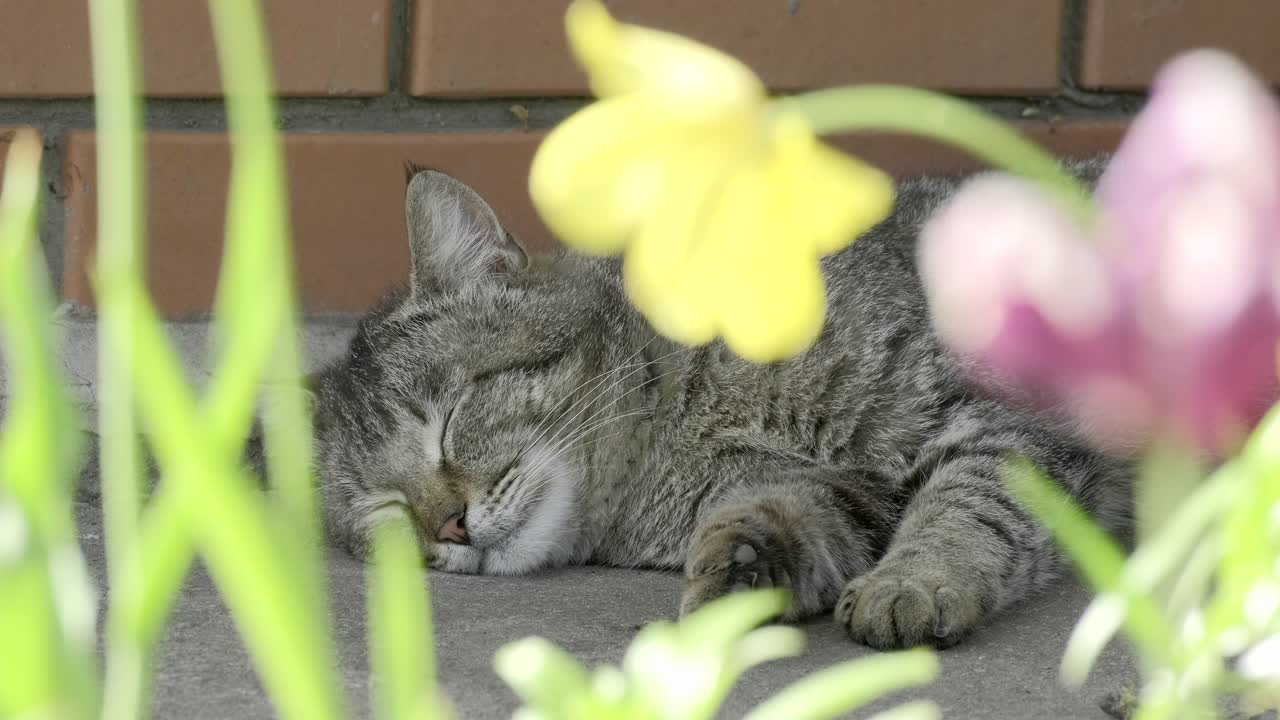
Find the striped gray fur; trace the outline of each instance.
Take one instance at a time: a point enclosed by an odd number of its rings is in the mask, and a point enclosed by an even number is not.
[[[1031,457],[1110,529],[1129,522],[1128,462],[1091,451],[1066,423],[976,391],[933,333],[914,262],[920,223],[957,188],[957,179],[931,178],[902,184],[893,215],[847,249],[824,260],[829,302],[825,331],[812,350],[774,366],[751,364],[717,343],[689,349],[658,337],[625,299],[617,262],[567,253],[529,258],[475,192],[445,174],[413,170],[406,195],[413,271],[408,285],[364,318],[346,356],[312,378],[318,474],[330,536],[357,555],[367,555],[370,527],[388,513],[409,512],[431,566],[458,573],[520,574],[558,565],[586,563],[683,570],[687,578],[682,613],[738,588],[782,586],[794,593],[788,620],[833,611],[854,640],[879,648],[956,643],[989,616],[1047,585],[1064,570],[1064,557],[1007,492],[1000,472],[1010,452]],[[468,543],[440,541],[442,526],[461,513]],[[1072,166],[1091,181],[1104,163],[1096,160]]]

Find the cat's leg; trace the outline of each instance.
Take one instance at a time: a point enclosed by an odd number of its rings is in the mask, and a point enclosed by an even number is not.
[[[795,619],[832,609],[847,579],[870,568],[890,535],[893,511],[854,491],[854,471],[824,468],[776,473],[773,477],[733,488],[705,515],[691,538],[685,569],[688,583],[681,604],[682,616],[710,601],[734,591],[755,588],[783,587],[792,591],[792,602],[783,619]]]
[[[975,408],[953,419],[941,436],[924,447],[901,489],[912,496],[885,555],[869,573],[854,578],[845,589],[835,609],[836,621],[846,627],[853,640],[882,649],[928,644],[943,648],[959,642],[990,614],[1046,586],[1062,572],[1064,561],[1049,533],[1022,508],[1008,490],[1003,472],[1010,452],[1031,458],[1088,508],[1117,520],[1125,511],[1114,464],[1037,426],[1034,422],[1007,417],[1001,422],[992,422],[991,413]]]

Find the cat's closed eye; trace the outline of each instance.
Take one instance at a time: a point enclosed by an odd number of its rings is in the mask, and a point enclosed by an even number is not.
[[[447,435],[451,421],[457,408],[457,404],[453,404],[447,412],[442,423],[439,436],[440,448],[439,447],[441,461],[447,464],[446,443]]]
[[[428,424],[428,418],[423,408],[417,403],[410,400],[405,400],[402,404],[405,409],[416,418],[424,424]]]

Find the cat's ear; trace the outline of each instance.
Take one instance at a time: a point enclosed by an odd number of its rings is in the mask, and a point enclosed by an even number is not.
[[[406,218],[409,236],[412,271],[410,281],[414,293],[438,284],[459,284],[479,281],[520,271],[528,265],[528,255],[502,227],[494,211],[475,191],[457,179],[438,171],[413,169],[409,179],[406,197]]]

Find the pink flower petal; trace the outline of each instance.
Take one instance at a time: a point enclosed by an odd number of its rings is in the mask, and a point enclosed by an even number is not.
[[[1030,184],[1008,176],[990,175],[972,180],[926,224],[921,236],[920,267],[938,331],[961,351],[980,354],[1005,346],[1004,336],[1012,330],[1043,333],[1043,342],[1052,345],[1057,337],[1067,343],[1092,335],[1107,323],[1109,312],[1109,291],[1103,266],[1067,214]],[[1016,310],[1021,307],[1039,319],[1031,320]]]
[[[1154,258],[1165,238],[1163,223],[1175,196],[1196,178],[1212,177],[1239,196],[1260,225],[1280,225],[1280,109],[1268,88],[1251,74],[1248,68],[1230,55],[1214,50],[1195,50],[1176,57],[1158,73],[1149,102],[1135,120],[1098,185],[1097,198],[1117,226],[1123,245],[1111,249],[1128,258],[1126,264],[1139,274],[1156,263]]]
[[[990,385],[1071,412],[1101,446],[1130,449],[1154,432],[1172,434],[1217,456],[1232,451],[1280,395],[1276,361],[1280,337],[1280,105],[1241,63],[1219,51],[1191,51],[1169,63],[1159,74],[1150,103],[1137,118],[1098,186],[1097,199],[1103,218],[1085,231],[1036,187],[1014,178],[986,175],[970,182],[926,224],[921,238],[920,267],[937,331]]]

